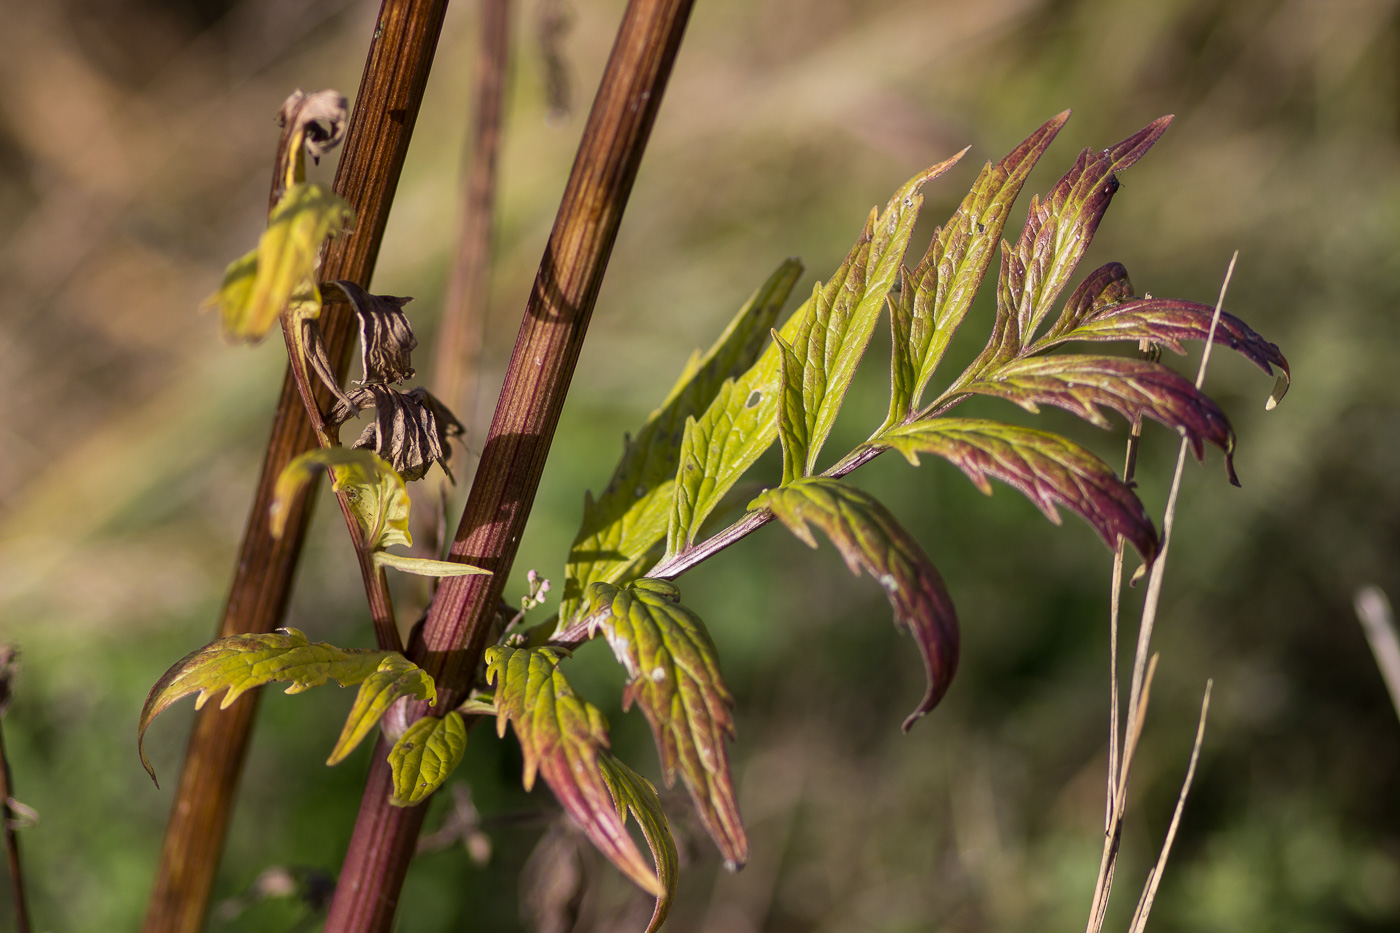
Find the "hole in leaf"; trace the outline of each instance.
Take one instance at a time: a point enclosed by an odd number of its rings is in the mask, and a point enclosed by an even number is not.
[[[745,408],[751,409],[757,406],[761,399],[761,392],[758,390],[754,390],[747,399],[745,403]]]

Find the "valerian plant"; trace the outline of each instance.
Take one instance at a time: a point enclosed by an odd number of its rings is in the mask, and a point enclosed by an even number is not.
[[[572,689],[563,671],[573,650],[601,635],[623,672],[625,709],[637,704],[652,730],[667,786],[679,778],[727,867],[742,867],[750,853],[730,768],[734,699],[722,677],[718,647],[673,580],[774,519],[812,548],[825,536],[854,574],[868,573],[887,594],[896,624],[912,635],[927,672],[927,690],[903,724],[906,731],[944,697],[957,669],[960,635],[953,599],[929,556],[889,509],[846,477],[888,449],[917,465],[924,454],[948,460],[986,494],[997,479],[1022,493],[1056,524],[1064,507],[1084,519],[1110,548],[1125,541],[1150,565],[1159,549],[1158,531],[1130,484],[1084,446],[1057,433],[950,413],[974,395],[1005,399],[1032,413],[1049,404],[1106,429],[1105,407],[1137,427],[1146,417],[1180,433],[1200,461],[1208,444],[1221,450],[1232,483],[1235,437],[1225,412],[1191,382],[1152,358],[1063,351],[1066,346],[1124,342],[1173,349],[1212,334],[1212,306],[1137,295],[1123,266],[1111,262],[1092,271],[1060,302],[1119,186],[1118,180],[1168,129],[1167,116],[1103,150],[1085,150],[1045,196],[1032,197],[1025,226],[1012,243],[1002,236],[1026,178],[1069,117],[1067,111],[1049,120],[998,162],[985,165],[969,193],[912,266],[907,256],[927,185],[946,172],[967,150],[916,175],[869,217],[843,263],[784,319],[782,310],[803,269],[785,260],[739,311],[709,350],[692,358],[665,399],[631,438],[601,495],[585,494],[582,524],[563,563],[563,594],[557,615],[526,629],[516,625],[549,589],[534,573],[520,613],[502,622],[468,696],[456,708],[416,718],[388,715],[395,704],[436,699],[436,684],[382,632],[378,649],[346,649],[314,642],[295,629],[220,639],[179,661],[155,684],[141,713],[140,734],[164,708],[193,693],[199,704],[223,691],[223,707],[254,686],[285,681],[291,694],[334,680],[360,689],[328,763],[340,762],[377,724],[387,732],[396,806],[421,806],[462,760],[470,719],[494,715],[500,734],[512,729],[522,749],[527,790],[540,776],[595,846],[657,903],[648,930],[665,920],[679,871],[676,848],[655,787],[612,754],[603,713]],[[424,389],[401,390],[416,343],[400,298],[370,295],[352,283],[318,281],[317,256],[323,242],[353,222],[343,201],[305,180],[304,158],[335,145],[344,100],[326,92],[287,101],[281,188],[259,247],[233,263],[213,300],[231,339],[258,340],[279,320],[322,447],[295,460],[282,476],[273,510],[284,510],[316,469],[330,471],[360,553],[370,599],[385,600],[382,567],[435,575],[483,572],[464,564],[391,554],[387,547],[410,544],[406,484],[445,462],[461,424]],[[837,458],[821,457],[852,380],[886,310],[892,345],[889,413],[864,442]],[[363,381],[345,391],[326,360],[317,325],[322,302],[334,291],[360,316]],[[930,389],[1001,245],[994,317],[984,349],[941,389]],[[1288,365],[1280,350],[1235,317],[1221,313],[1213,337],[1278,378],[1271,404],[1287,389]],[[782,449],[782,473],[729,524],[714,531],[738,483],[776,442]],[[338,443],[337,427],[368,407],[375,417],[350,448]],[[321,412],[309,387],[314,375],[326,384],[334,403]],[[652,854],[644,858],[625,824],[635,818]]]

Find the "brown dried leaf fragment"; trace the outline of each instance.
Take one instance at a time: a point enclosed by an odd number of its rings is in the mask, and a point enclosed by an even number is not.
[[[412,329],[402,309],[413,298],[370,294],[353,281],[337,280],[322,285],[338,289],[355,311],[359,320],[361,340],[361,358],[364,376],[360,385],[398,383],[413,376],[415,372],[411,364],[411,354],[418,344]]]
[[[347,397],[351,406],[337,405],[329,420],[336,424],[346,421],[362,408],[374,407],[377,417],[351,446],[372,450],[388,461],[406,482],[421,479],[435,461],[446,471],[450,454],[449,439],[464,434],[464,427],[443,404],[421,386],[404,393],[379,384],[369,384],[350,392]]]

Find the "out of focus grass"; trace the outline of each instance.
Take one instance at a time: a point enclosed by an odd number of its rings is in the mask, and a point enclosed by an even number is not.
[[[1397,4],[1391,0],[1112,3],[1107,0],[712,2],[698,4],[608,275],[518,566],[558,578],[586,488],[605,484],[622,438],[664,394],[675,371],[785,255],[798,255],[823,278],[843,256],[869,208],[916,171],[971,143],[966,162],[927,191],[929,226],[949,213],[978,168],[1065,106],[1076,113],[1028,187],[1043,191],[1083,146],[1105,146],[1170,111],[1174,127],[1125,181],[1085,267],[1120,259],[1140,290],[1210,302],[1232,250],[1242,252],[1228,307],[1285,349],[1296,387],[1277,412],[1263,413],[1269,382],[1243,361],[1216,354],[1207,387],[1232,414],[1243,490],[1228,487],[1217,457],[1189,471],[1157,640],[1162,656],[1110,927],[1121,925],[1168,821],[1205,677],[1216,678],[1215,702],[1195,791],[1154,914],[1159,931],[1381,931],[1400,927],[1400,728],[1349,608],[1352,590],[1367,581],[1400,593],[1400,324]],[[222,602],[280,373],[280,348],[228,349],[194,308],[260,228],[277,105],[293,87],[354,89],[374,12],[371,3],[71,0],[13,5],[0,32],[0,382],[0,636],[25,652],[17,699],[5,723],[18,795],[43,817],[23,837],[40,929],[133,929],[144,905],[188,720],[182,708],[154,725],[148,743],[167,790],[149,786],[134,754],[134,721],[147,688],[168,664],[210,637]],[[1055,529],[1007,488],[986,500],[950,467],[879,461],[858,477],[902,515],[943,571],[964,621],[964,662],[948,700],[906,737],[897,725],[921,694],[921,668],[876,587],[770,529],[681,581],[687,600],[710,624],[739,704],[735,761],[755,854],[745,872],[727,877],[696,839],[669,930],[1075,930],[1085,918],[1100,846],[1106,748],[1107,554],[1080,522]],[[545,121],[532,5],[521,12],[502,180],[499,261],[469,452],[480,437],[621,4],[577,4],[566,50],[579,111],[561,124]],[[358,798],[365,757],[323,768],[348,693],[267,697],[216,896],[236,896],[269,864],[337,870]],[[419,299],[410,309],[428,344],[447,263],[473,53],[474,7],[453,7],[374,285]],[[479,728],[463,767],[495,845],[485,869],[454,849],[424,856],[410,878],[400,927],[416,931],[516,928],[515,878],[553,803],[518,790],[519,753]],[[330,641],[371,640],[347,544],[324,508],[304,561],[289,622]],[[618,710],[619,679],[602,652],[588,648],[568,668],[579,689],[610,711],[619,750],[655,777],[645,725]],[[885,363],[877,344],[834,437],[855,440],[883,414]],[[1159,509],[1175,438],[1150,425],[1141,476],[1144,500]],[[587,916],[597,930],[628,909],[626,884],[592,864],[600,885]],[[213,929],[291,929],[296,910],[266,905]],[[1123,439],[1056,421],[1116,462]]]

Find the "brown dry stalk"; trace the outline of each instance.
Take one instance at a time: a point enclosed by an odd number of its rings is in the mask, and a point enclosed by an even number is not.
[[[481,7],[479,52],[475,72],[475,120],[467,155],[466,177],[462,186],[457,247],[435,341],[433,373],[435,395],[465,421],[472,413],[477,358],[489,294],[489,274],[497,182],[497,162],[500,144],[509,53],[511,0],[484,0]]]
[[[322,272],[325,278],[369,282],[445,15],[446,0],[384,0],[333,186],[355,209],[356,229],[331,246]],[[143,928],[146,933],[194,933],[202,928],[260,691],[253,691],[225,711],[206,706],[196,718],[166,832],[158,874]],[[269,509],[276,480],[286,463],[317,444],[290,371],[280,395],[259,483],[248,518],[229,598],[216,637],[272,631],[282,620],[310,514],[314,488],[290,506],[284,536],[273,540],[269,528]],[[353,316],[342,308],[328,307],[322,318],[327,349],[338,374],[346,373],[353,341]]]
[[[493,570],[493,575],[449,578],[440,586],[421,637],[410,648],[411,658],[430,673],[438,684],[438,710],[450,709],[462,700],[484,651],[488,630],[524,529],[620,222],[691,8],[691,0],[631,0],[607,65],[528,303],[476,477],[451,550],[451,558]],[[388,802],[392,781],[382,738],[374,757],[361,808],[326,926],[328,933],[369,933],[389,930],[426,807],[394,808]]]

